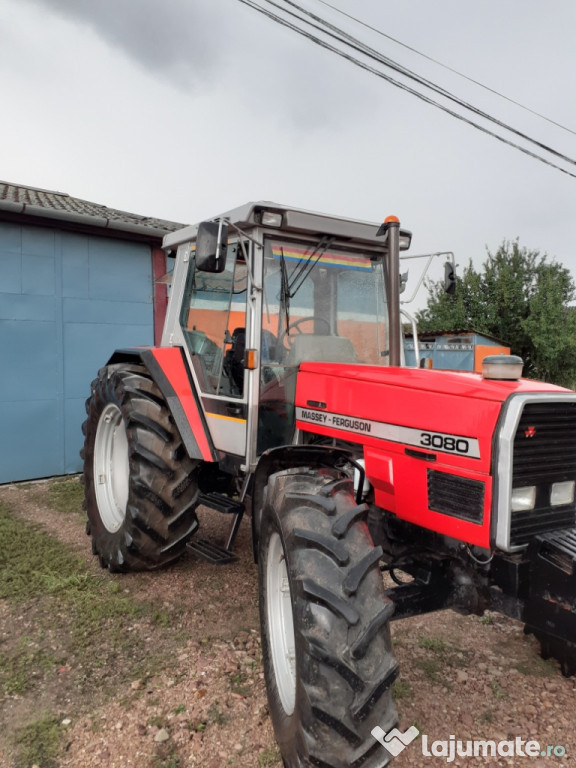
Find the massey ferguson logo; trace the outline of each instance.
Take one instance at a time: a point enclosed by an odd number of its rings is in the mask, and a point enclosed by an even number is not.
[[[527,427],[524,433],[526,438],[533,438],[536,434],[536,429],[534,426],[531,426]]]

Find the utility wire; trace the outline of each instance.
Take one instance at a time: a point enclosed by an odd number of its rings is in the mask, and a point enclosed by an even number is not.
[[[369,24],[333,5],[325,0],[315,0],[318,2],[371,31],[391,41],[462,78],[507,101],[561,129],[570,133],[576,136],[576,131],[538,112],[494,89],[466,75],[455,69],[385,33],[381,30]]]
[[[343,58],[356,66],[377,76],[406,92],[460,120],[533,158],[576,179],[576,174],[569,171],[526,148],[510,140],[436,101],[422,93],[393,78],[381,71],[367,64],[273,12],[259,5],[253,0],[237,0],[241,3],[285,27],[308,39],[323,48]],[[527,137],[527,139],[549,152],[563,158],[564,156],[543,144]],[[360,52],[367,55],[361,42],[356,46],[346,43]],[[523,137],[524,135],[503,123],[503,127]],[[300,16],[295,17],[314,28],[319,29],[316,25],[312,25]],[[286,11],[269,0],[264,0],[293,16],[294,14]],[[574,159],[566,157],[567,163],[576,164]],[[434,85],[435,90],[440,93],[444,90]],[[482,115],[481,111],[471,107],[476,113]],[[324,34],[329,34],[324,30],[319,30]]]
[[[440,95],[459,106],[506,130],[533,145],[572,165],[576,166],[576,160],[555,150],[543,143],[512,127],[454,95],[445,89],[422,77],[370,47],[348,33],[304,8],[293,0],[282,0],[285,4],[308,16],[321,25],[313,24],[292,11],[284,9],[282,5],[272,0],[264,0],[269,4],[301,21],[320,32],[381,63],[398,73]],[[326,27],[329,31],[324,30],[322,26]]]

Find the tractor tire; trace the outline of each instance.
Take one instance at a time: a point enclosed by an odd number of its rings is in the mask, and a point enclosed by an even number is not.
[[[259,598],[263,657],[270,712],[285,768],[313,766],[324,768],[381,768],[389,763],[390,754],[370,732],[378,725],[385,733],[396,726],[397,716],[390,689],[397,674],[397,664],[392,655],[389,628],[393,606],[385,594],[379,566],[381,547],[374,547],[366,525],[367,505],[355,505],[352,482],[310,470],[289,470],[271,476],[265,492],[259,543]]]
[[[160,391],[145,368],[137,365],[117,365],[101,369],[91,386],[92,395],[86,402],[87,419],[82,426],[86,441],[81,455],[84,461],[85,508],[88,516],[87,531],[92,537],[92,550],[98,557],[102,566],[113,572],[157,569],[181,557],[188,540],[199,526],[195,511],[198,497],[197,471],[198,463],[190,459]]]

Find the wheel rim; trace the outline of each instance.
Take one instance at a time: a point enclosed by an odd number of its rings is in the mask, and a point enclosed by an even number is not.
[[[99,513],[103,524],[110,533],[117,533],[125,518],[129,486],[129,464],[128,439],[122,413],[115,404],[110,403],[103,409],[96,432],[94,454],[94,486]]]
[[[266,580],[267,584],[267,614],[271,652],[276,684],[282,705],[287,715],[291,715],[295,709],[296,691],[296,663],[294,626],[290,588],[283,545],[278,533],[273,533],[270,538],[268,551]]]

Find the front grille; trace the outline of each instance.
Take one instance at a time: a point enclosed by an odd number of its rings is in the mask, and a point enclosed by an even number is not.
[[[542,482],[556,482],[574,479],[576,472],[576,402],[527,403],[524,407],[514,441],[513,487],[538,484]]]
[[[555,401],[527,403],[523,409],[514,439],[512,488],[536,485],[537,491],[535,508],[529,511],[513,512],[511,518],[510,543],[514,546],[525,544],[535,535],[558,529],[572,526],[576,521],[576,504],[554,507],[550,505],[551,484],[564,481],[576,480],[576,402],[571,400],[564,402]]]
[[[428,478],[428,505],[430,510],[480,524],[483,520],[485,486],[482,482],[430,469],[427,474]]]

